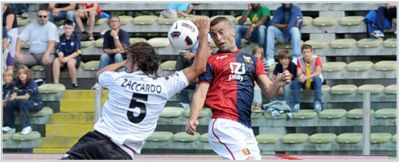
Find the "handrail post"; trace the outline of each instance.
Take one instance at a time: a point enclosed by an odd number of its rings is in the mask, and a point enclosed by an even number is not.
[[[95,93],[95,101],[94,99],[95,104],[94,119],[94,123],[96,123],[99,119],[101,117],[101,113],[102,97],[102,87],[97,83],[91,88],[94,89]]]
[[[363,135],[364,139],[363,144],[363,155],[370,155],[370,140],[371,122],[371,98],[370,93],[371,92],[367,91],[363,93]]]

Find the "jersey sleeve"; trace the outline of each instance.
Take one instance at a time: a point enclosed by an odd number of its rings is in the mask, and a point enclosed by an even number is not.
[[[107,88],[111,85],[111,83],[115,80],[116,72],[108,71],[104,71],[106,72],[101,73],[99,76],[98,82],[100,86]]]
[[[213,76],[212,68],[210,64],[211,63],[208,63],[206,69],[206,70],[201,76],[200,74],[198,82],[199,84],[202,83],[208,83],[208,84],[212,83],[213,79],[214,79]]]
[[[262,63],[260,59],[256,59],[256,68],[255,75],[256,77],[263,74],[266,74],[263,63]]]
[[[168,99],[174,95],[178,92],[185,88],[189,85],[189,82],[183,71],[178,71],[173,74],[167,77],[164,77],[163,79],[165,83],[163,88],[165,89],[166,96]]]

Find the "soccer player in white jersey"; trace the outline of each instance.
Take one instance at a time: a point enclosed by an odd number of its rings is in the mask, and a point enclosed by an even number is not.
[[[187,87],[190,82],[194,80],[205,71],[208,57],[211,52],[207,39],[210,26],[210,22],[208,18],[204,17],[199,17],[195,22],[199,30],[199,48],[194,63],[190,66],[167,77],[157,77],[156,73],[160,64],[159,57],[152,46],[144,42],[139,42],[132,45],[127,49],[127,60],[123,62],[110,65],[102,69],[97,72],[99,84],[103,87],[108,88],[109,92],[108,98],[103,107],[101,117],[94,127],[94,131],[88,132],[64,155],[62,159],[133,159],[135,154],[139,154],[146,140],[155,130],[159,116],[163,109],[168,99],[178,92]],[[119,69],[124,66],[128,67],[125,72],[115,72]]]

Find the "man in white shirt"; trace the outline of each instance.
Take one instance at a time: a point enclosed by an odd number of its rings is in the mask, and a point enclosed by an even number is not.
[[[95,130],[84,135],[66,154],[62,159],[133,159],[135,154],[139,154],[145,142],[146,138],[152,134],[156,127],[158,119],[168,99],[183,89],[205,71],[208,57],[211,52],[208,43],[207,36],[210,26],[209,18],[201,17],[196,20],[199,31],[199,48],[193,64],[185,69],[177,72],[167,77],[159,77],[156,75],[159,65],[159,57],[152,46],[144,42],[139,42],[132,45],[127,49],[127,60],[123,62],[113,64],[103,68],[97,72],[99,85],[108,88],[109,92],[108,98],[102,109],[102,115],[98,122],[94,125]],[[124,72],[117,72],[115,71],[124,66],[128,69]]]
[[[53,23],[49,22],[48,12],[44,9],[40,9],[37,14],[37,18],[38,18],[37,22],[34,22],[27,25],[19,36],[18,36],[16,48],[16,60],[18,64],[22,64],[30,67],[34,65],[41,64],[45,67],[45,73],[47,82],[51,82],[52,79],[51,74],[52,76],[51,70],[52,66],[51,65],[55,57],[54,55],[55,51],[55,46],[58,41],[59,43],[59,37],[57,31],[57,27]],[[23,54],[21,49],[23,42],[27,41],[31,42],[30,43],[29,54]]]

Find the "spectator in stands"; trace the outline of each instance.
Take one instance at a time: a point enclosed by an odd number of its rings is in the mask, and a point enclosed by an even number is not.
[[[275,67],[274,71],[273,69],[272,81],[274,81],[275,80],[277,75],[281,73],[283,73],[283,71],[288,70],[293,76],[291,82],[291,83],[290,83],[284,87],[283,86],[284,98],[285,102],[291,107],[293,107],[291,98],[292,96],[291,90],[292,88],[292,82],[294,81],[297,76],[297,68],[295,63],[291,62],[292,58],[292,57],[289,51],[287,50],[281,50],[278,54],[278,59],[279,61]],[[281,90],[280,90],[281,92],[283,91]]]
[[[29,8],[29,4],[21,3],[17,3],[15,4],[11,4],[11,7],[16,14],[19,15],[24,18],[29,18],[28,10]]]
[[[297,63],[297,78],[293,81],[293,85],[292,87],[294,91],[294,111],[296,112],[300,110],[300,89],[308,90],[310,89],[314,90],[314,111],[320,112],[322,108],[321,93],[323,78],[321,72],[322,68],[322,64],[321,60],[319,56],[313,54],[312,45],[304,44],[301,49],[303,56],[298,58]]]
[[[2,88],[3,88],[2,95],[3,104],[3,108],[5,108],[5,105],[7,101],[11,96],[13,92],[15,84],[13,81],[13,71],[7,69],[3,74],[3,83],[4,81]],[[4,119],[4,116],[3,117]]]
[[[54,23],[59,20],[69,20],[73,22],[74,22],[75,18],[75,12],[77,8],[77,4],[75,3],[49,3],[48,8],[50,17],[50,21],[51,21]]]
[[[192,10],[193,6],[192,4],[188,3],[169,3],[167,6],[166,10],[163,10],[160,15],[162,17],[170,19],[175,19],[179,17],[188,17],[192,16],[190,14]]]
[[[176,64],[175,69],[176,71],[180,71],[192,65],[195,57],[195,54],[197,54],[197,51],[199,42],[197,42],[193,47],[187,50],[184,50],[180,51],[179,55],[178,55]],[[190,109],[190,105],[191,101],[189,97],[189,90],[194,90],[196,86],[196,84],[194,83],[190,83],[185,89],[181,90],[180,94],[181,102],[182,107],[186,109]],[[209,34],[208,36],[208,40],[209,44],[211,42],[211,38]]]
[[[92,40],[90,41],[94,40],[93,33],[94,26],[96,21],[100,16],[101,18],[101,12],[100,5],[97,3],[81,3],[80,5],[81,9],[78,10],[75,14],[75,20],[78,26],[81,33],[82,34],[81,41]],[[86,32],[84,27],[83,25],[83,21],[81,20],[86,20],[86,21],[89,26],[89,32]]]
[[[17,81],[15,85],[15,88],[13,93],[6,103],[5,117],[3,131],[9,133],[15,133],[15,117],[14,113],[17,109],[19,112],[22,129],[21,134],[25,135],[31,133],[32,129],[30,125],[29,118],[29,112],[36,112],[41,110],[43,106],[43,103],[39,94],[38,87],[32,77],[32,72],[27,66],[21,65],[17,70]]]
[[[61,69],[67,65],[70,77],[71,77],[72,87],[75,89],[79,88],[79,86],[77,80],[77,68],[79,67],[81,60],[79,56],[81,52],[80,47],[81,49],[79,37],[74,31],[74,26],[72,21],[68,20],[67,19],[64,23],[64,34],[60,37],[60,41],[57,45],[57,55],[58,57],[54,60],[53,67],[53,77],[54,83],[58,84],[59,83],[60,71],[60,67]]]
[[[279,88],[289,83],[291,74],[287,71],[279,75],[276,80],[272,83],[265,73],[264,67],[261,60],[252,55],[241,52],[237,47],[235,41],[235,30],[230,21],[224,17],[217,17],[210,22],[210,35],[218,48],[218,52],[213,54],[208,60],[206,71],[199,77],[199,81],[194,94],[190,112],[190,116],[186,128],[187,133],[193,135],[197,130],[199,123],[198,118],[203,107],[204,103],[211,109],[213,114],[212,119],[209,124],[208,139],[210,147],[219,155],[226,159],[235,160],[260,160],[261,157],[257,142],[252,129],[251,114],[251,104],[253,99],[254,81],[256,81],[262,90],[263,94],[268,98],[272,97],[277,94]]]
[[[8,48],[9,52],[6,56],[3,56],[7,59],[6,60],[7,69],[13,70],[15,60],[16,46],[18,35],[18,29],[16,15],[11,7],[7,3],[3,3],[2,7],[3,15],[3,29],[4,27],[7,31],[9,42],[8,46],[2,46]]]
[[[240,24],[236,26],[236,43],[239,49],[242,48],[241,45],[241,41],[242,37],[243,37],[252,42],[257,42],[262,48],[266,49],[265,39],[266,35],[266,28],[269,26],[271,13],[270,9],[264,5],[262,5],[259,3],[252,3],[248,5],[248,10],[243,12],[241,19],[239,19],[238,24]],[[246,21],[249,18],[251,22],[251,25],[247,26],[248,25],[243,25]],[[265,57],[267,57],[266,55],[265,53]]]
[[[254,82],[254,88],[253,99],[251,107],[251,110],[254,112],[262,112],[262,107],[261,109],[262,103],[262,94],[261,89],[258,85],[257,82]],[[252,54],[258,58],[259,60],[263,60],[264,59],[263,54],[264,56],[264,49],[257,46],[257,47],[254,48]]]
[[[369,34],[369,35],[375,38],[383,38],[384,36],[384,31],[387,29],[391,29],[392,27],[392,20],[397,17],[397,3],[389,3],[385,5],[387,6],[381,6],[376,10],[370,10],[367,15],[366,15],[364,20],[367,26],[367,30]]]
[[[268,27],[267,34],[267,65],[271,65],[275,62],[274,57],[275,45],[275,41],[282,42],[291,42],[292,46],[292,62],[296,63],[296,59],[300,56],[300,48],[301,34],[300,32],[302,24],[302,18],[303,16],[301,10],[295,5],[291,3],[284,3],[274,11],[274,15],[272,21],[272,25]]]
[[[32,66],[38,64],[43,64],[45,71],[46,79],[47,83],[52,81],[51,75],[52,76],[51,70],[53,61],[55,56],[54,55],[56,43],[59,42],[58,31],[57,33],[57,28],[53,23],[48,21],[48,14],[47,10],[40,9],[37,14],[38,21],[29,24],[23,29],[22,33],[18,37],[16,53],[16,59],[18,63],[28,66]],[[27,41],[30,41],[29,55],[23,54],[22,49],[22,44]]]
[[[104,40],[103,45],[103,52],[106,54],[102,54],[100,58],[100,62],[99,69],[100,69],[110,64],[115,63],[121,62],[124,60],[125,54],[125,48],[129,46],[130,45],[129,40],[129,34],[124,30],[120,28],[121,24],[120,22],[120,18],[117,16],[113,16],[109,19],[108,23],[111,29],[105,32],[104,37],[103,35]]]

